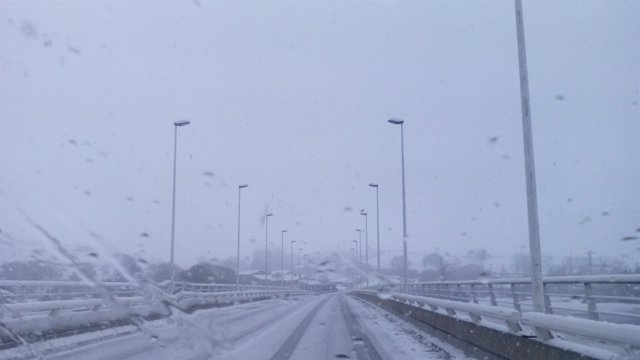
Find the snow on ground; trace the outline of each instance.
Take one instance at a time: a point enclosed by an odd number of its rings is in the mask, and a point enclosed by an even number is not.
[[[384,359],[405,360],[429,359],[438,360],[454,360],[473,359],[455,347],[435,337],[429,335],[412,324],[385,310],[358,299],[348,297],[348,304],[352,308],[358,319],[364,326],[380,352],[385,354]]]
[[[144,322],[139,329],[133,326],[126,326],[59,338],[32,344],[28,347],[22,347],[0,351],[0,359],[13,359],[34,358],[33,354],[46,355],[48,359],[85,359],[89,360],[110,359],[161,359],[234,358],[227,355],[236,345],[271,323],[275,323],[279,319],[296,312],[298,308],[317,298],[309,296],[304,296],[287,299],[275,299],[243,304],[222,308],[217,308],[197,311],[192,314],[176,313],[170,318]]]

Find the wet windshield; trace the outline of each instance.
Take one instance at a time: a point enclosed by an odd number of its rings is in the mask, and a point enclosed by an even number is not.
[[[0,11],[0,359],[525,359],[533,352],[553,356],[629,359],[640,358],[640,25],[639,1],[226,1],[188,0],[180,1],[1,1]]]

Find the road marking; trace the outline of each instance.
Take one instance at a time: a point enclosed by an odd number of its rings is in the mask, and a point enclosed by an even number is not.
[[[324,299],[317,305],[313,309],[302,321],[295,329],[289,337],[278,350],[271,358],[271,360],[288,360],[291,356],[311,323],[313,319],[318,312],[327,302],[331,297],[329,296]]]

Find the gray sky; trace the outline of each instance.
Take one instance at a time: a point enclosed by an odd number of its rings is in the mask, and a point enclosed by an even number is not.
[[[279,246],[279,229],[289,228],[288,238],[306,242],[310,251],[348,248],[363,223],[359,208],[369,210],[370,244],[375,237],[375,195],[368,182],[380,183],[381,248],[400,251],[402,234],[399,129],[386,123],[388,116],[406,119],[405,132],[409,250],[420,254],[439,249],[458,254],[483,246],[492,254],[504,257],[528,247],[517,59],[513,1],[330,2],[207,1],[127,2],[0,2],[0,165],[0,219],[2,259],[43,245],[41,237],[25,223],[21,210],[70,245],[96,242],[124,252],[142,252],[155,259],[168,259],[170,230],[173,121],[187,118],[193,123],[179,131],[176,255],[178,264],[187,265],[200,256],[226,257],[235,255],[238,183],[251,185],[243,193],[242,253],[248,254],[264,246],[264,215],[267,209],[276,214],[270,221],[270,238]],[[604,255],[625,255],[637,259],[640,240],[620,241],[624,236],[640,236],[640,57],[640,1],[525,1],[525,18],[543,253],[582,255],[587,248]]]

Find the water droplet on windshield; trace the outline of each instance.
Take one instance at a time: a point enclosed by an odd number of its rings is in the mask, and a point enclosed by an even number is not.
[[[378,297],[385,300],[391,298],[393,294],[387,286],[383,286],[377,290]]]

